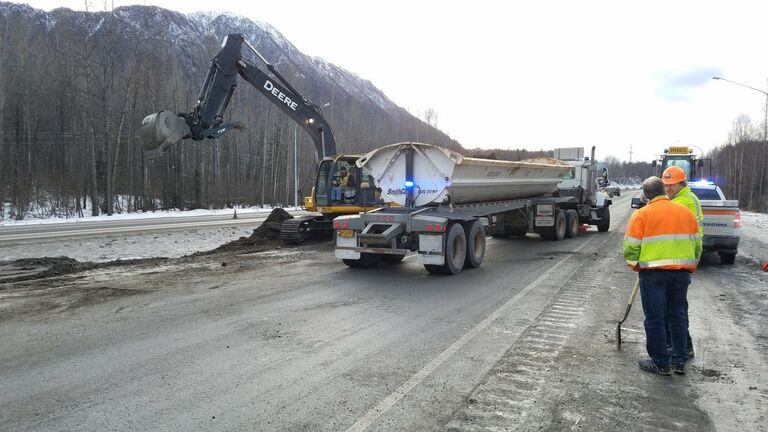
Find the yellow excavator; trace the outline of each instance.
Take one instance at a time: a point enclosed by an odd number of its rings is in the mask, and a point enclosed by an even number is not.
[[[319,161],[317,173],[311,195],[304,198],[304,209],[321,214],[297,217],[286,221],[282,224],[281,237],[286,244],[297,244],[332,236],[332,219],[339,215],[354,214],[380,207],[379,192],[374,185],[371,173],[356,166],[357,155],[337,155],[336,142],[329,124],[323,115],[321,108],[304,97],[240,34],[230,34],[225,38],[221,49],[213,59],[196,103],[190,113],[175,113],[165,110],[145,117],[141,124],[147,157],[158,157],[166,149],[185,139],[200,140],[218,138],[229,131],[243,127],[240,122],[224,122],[223,115],[232,97],[239,76],[253,86],[306,131],[313,140]],[[256,64],[242,55],[243,46],[250,49],[264,64],[272,76],[259,69]]]

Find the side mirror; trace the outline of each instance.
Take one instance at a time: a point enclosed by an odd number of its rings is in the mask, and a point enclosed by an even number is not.
[[[653,160],[651,163],[651,166],[655,168],[657,165],[657,160]]]
[[[704,166],[704,161],[702,160],[698,160],[697,165],[700,169],[701,168]]]
[[[631,208],[635,208],[637,209],[641,208],[645,206],[646,202],[644,202],[642,198],[636,197],[635,197],[631,199]]]

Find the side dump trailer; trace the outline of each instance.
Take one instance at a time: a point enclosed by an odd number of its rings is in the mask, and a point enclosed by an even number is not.
[[[359,214],[337,217],[334,221],[336,248],[334,253],[350,267],[373,267],[382,261],[399,262],[409,250],[416,252],[418,261],[431,273],[457,274],[465,267],[479,267],[484,259],[486,231],[496,238],[537,233],[544,239],[555,240],[577,236],[579,223],[599,223],[602,219],[597,214],[602,210],[589,203],[595,192],[579,189],[579,193],[560,196],[561,179],[577,170],[589,170],[591,165],[583,162],[578,166],[555,159],[543,158],[525,161],[504,161],[468,158],[450,150],[422,143],[400,143],[380,148],[365,155],[357,161],[358,167],[368,167],[384,201],[398,204]],[[594,177],[584,175],[587,186]],[[606,209],[610,202],[600,201]]]

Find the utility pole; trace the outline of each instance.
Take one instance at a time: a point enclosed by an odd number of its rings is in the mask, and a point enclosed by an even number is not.
[[[632,145],[633,144],[630,144],[629,157],[629,163],[632,163],[633,150]]]

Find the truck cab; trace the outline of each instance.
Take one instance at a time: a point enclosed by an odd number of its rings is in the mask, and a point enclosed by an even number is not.
[[[607,208],[611,203],[610,197],[604,190],[610,183],[607,166],[601,162],[590,160],[590,157],[584,157],[584,148],[555,148],[554,157],[572,166],[571,171],[567,172],[558,186],[559,196],[575,196],[578,202],[600,208]]]

